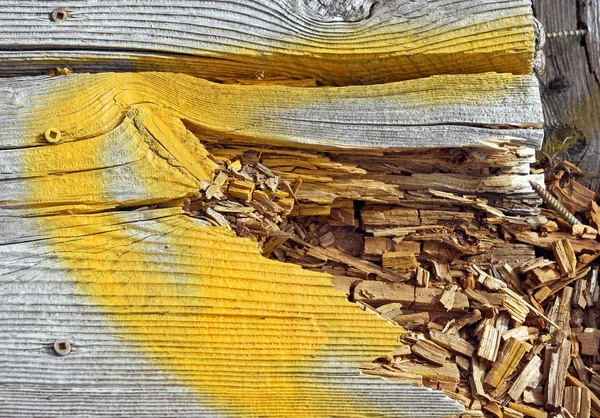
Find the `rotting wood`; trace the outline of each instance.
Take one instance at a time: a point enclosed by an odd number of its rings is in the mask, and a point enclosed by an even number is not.
[[[495,362],[497,356],[500,343],[500,334],[497,329],[490,325],[486,325],[483,330],[480,340],[478,351],[477,353],[479,357],[486,360],[491,363]]]
[[[565,387],[564,398],[564,405],[566,409],[573,417],[580,418],[590,418],[591,414],[591,401],[589,389],[585,388],[581,388],[574,386]]]
[[[99,211],[126,208],[143,217],[155,205],[186,208],[176,216],[201,218],[197,222],[224,225],[240,236],[253,238],[253,250],[278,260],[303,266],[308,277],[325,273],[335,277],[336,286],[367,311],[413,331],[402,339],[406,345],[386,353],[377,351],[378,362],[362,366],[365,373],[438,389],[470,410],[468,414],[524,415],[520,397],[513,399],[509,393],[523,375],[538,391],[551,391],[549,381],[539,383],[542,365],[524,375],[530,361],[546,353],[548,371],[558,375],[572,365],[583,385],[585,373],[593,374],[594,356],[578,350],[577,335],[586,328],[596,328],[597,275],[597,234],[593,234],[594,208],[591,200],[589,214],[580,210],[593,195],[580,183],[569,182],[567,171],[548,177],[564,200],[570,196],[578,218],[590,225],[570,229],[550,210],[538,211],[539,200],[532,192],[529,179],[542,183],[542,172],[530,169],[534,152],[518,139],[477,142],[477,146],[421,149],[349,149],[326,138],[320,146],[290,141],[290,137],[273,141],[273,126],[216,126],[197,114],[187,115],[187,107],[207,98],[199,90],[189,103],[137,103],[154,98],[138,92],[136,83],[124,87],[117,83],[104,107],[110,111],[114,101],[120,105],[106,133],[106,122],[76,125],[77,114],[87,114],[78,103],[63,113],[61,102],[46,113],[59,115],[49,123],[68,121],[71,127],[61,132],[64,142],[49,147],[40,135],[48,121],[36,120],[11,87],[4,92],[13,101],[6,114],[13,118],[22,111],[34,125],[10,128],[20,136],[27,131],[32,159],[18,159],[23,150],[1,151],[15,159],[4,159],[2,174],[20,179],[10,191],[49,175],[47,194],[65,192],[64,184],[77,181],[76,172],[113,173],[110,194],[82,186],[74,201],[56,199],[50,209],[25,199],[17,193],[2,201],[11,215]],[[275,87],[266,78],[265,82],[241,82],[224,86],[222,91],[277,91],[289,96],[286,111],[296,106],[298,87]],[[335,107],[366,99],[359,93],[368,87],[355,95],[335,95],[342,90],[315,89],[313,95],[326,97],[315,109],[322,116]],[[558,272],[552,254],[541,251],[547,259],[535,260],[534,246],[549,250],[558,237],[573,248],[567,268]],[[351,315],[336,323],[349,336],[324,363],[349,350],[346,342],[373,332],[367,324],[348,325]],[[100,164],[83,165],[64,171],[80,155],[98,155],[112,144],[123,144]],[[328,121],[298,119],[299,138],[327,131]],[[510,122],[511,115],[500,126],[483,124],[481,128],[515,132],[526,137],[532,132]],[[552,355],[566,340],[573,344],[565,365],[555,366]],[[398,393],[377,379],[383,388],[375,401],[383,404]],[[225,280],[218,272],[230,266],[220,259],[209,272],[216,284]],[[475,353],[477,381],[468,382],[468,353]],[[381,121],[365,110],[367,131],[379,131]],[[43,100],[51,97],[52,83],[67,75],[41,81]],[[488,326],[495,332],[496,355],[485,349]],[[410,274],[400,274],[384,267],[403,268],[407,265],[394,263],[404,256],[409,262]],[[254,296],[236,288],[229,293],[241,304]],[[302,309],[314,305],[319,295],[303,292]],[[351,367],[375,357],[357,349]],[[142,138],[132,143],[119,123],[124,114],[131,134]],[[278,309],[267,291],[254,301]],[[334,362],[323,373],[348,373]],[[534,406],[540,403],[532,391],[522,401]],[[367,254],[367,238],[378,239],[376,249]],[[284,367],[287,374],[299,360],[286,358]],[[103,148],[89,144],[98,136],[106,137]],[[268,114],[270,104],[255,107],[272,119],[279,117]],[[135,165],[128,176],[114,167]],[[380,388],[371,379],[362,392]],[[33,164],[22,172],[15,160]],[[44,292],[47,286],[34,279],[37,291]],[[231,103],[240,102],[239,96],[224,94]],[[529,347],[533,345],[528,356],[516,348]],[[139,80],[166,77],[144,74]],[[189,248],[182,244],[176,248],[189,255]],[[368,405],[354,408],[370,414]],[[197,324],[191,320],[188,329],[197,331]],[[158,182],[151,191],[137,191]],[[166,248],[160,250],[168,267]],[[191,373],[183,364],[177,372]],[[390,408],[401,415],[399,403]],[[361,385],[359,376],[348,384]],[[344,413],[354,412],[350,401]],[[456,408],[456,404],[445,403],[442,408]],[[279,302],[291,295],[286,289]],[[511,398],[517,406],[504,406]],[[270,362],[260,373],[278,363]],[[166,227],[165,237],[175,232]]]
[[[411,348],[412,353],[417,356],[435,365],[443,366],[447,358],[449,358],[450,354],[440,346],[429,340],[421,339],[416,342]]]
[[[467,341],[455,335],[449,335],[432,329],[430,332],[430,336],[432,341],[440,346],[458,354],[471,358],[475,350],[474,346]]]
[[[548,413],[544,411],[527,405],[519,404],[513,402],[509,402],[508,406],[512,409],[522,413],[526,416],[534,418],[548,418]]]

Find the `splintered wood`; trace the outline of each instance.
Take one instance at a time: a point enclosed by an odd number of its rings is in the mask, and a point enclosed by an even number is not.
[[[205,207],[244,207],[224,214],[230,226],[241,235],[255,237],[263,246],[263,254],[284,261],[293,262],[311,270],[330,273],[337,288],[343,290],[351,300],[409,331],[401,339],[407,345],[396,350],[392,356],[363,366],[364,372],[441,390],[467,408],[464,416],[547,417],[550,411],[577,418],[600,417],[600,403],[594,403],[600,391],[598,308],[598,247],[596,197],[570,177],[562,188],[558,179],[568,173],[551,173],[558,200],[570,202],[582,224],[570,226],[551,208],[539,210],[540,199],[529,187],[504,192],[474,188],[468,191],[452,180],[461,175],[489,177],[489,172],[510,172],[514,178],[527,177],[533,156],[524,149],[505,147],[502,157],[487,149],[461,151],[473,160],[435,170],[434,161],[447,161],[443,153],[415,151],[364,153],[359,156],[347,150],[329,150],[316,153],[280,148],[249,149],[234,145],[213,147],[206,145],[226,175],[218,198],[193,202],[188,206],[194,215],[210,219]],[[361,198],[347,191],[352,187],[363,190]],[[253,229],[243,220],[251,214]],[[429,183],[410,180],[429,177]],[[256,188],[244,185],[253,178]],[[237,172],[229,168],[239,160]],[[289,191],[301,180],[293,195]]]

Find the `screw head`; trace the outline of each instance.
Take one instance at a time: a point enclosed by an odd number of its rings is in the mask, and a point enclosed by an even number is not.
[[[47,142],[52,143],[56,143],[60,142],[61,138],[61,134],[59,130],[55,128],[50,128],[45,131],[44,136]]]
[[[55,22],[62,22],[68,19],[69,16],[67,12],[64,8],[58,8],[51,12],[51,20]]]
[[[60,356],[65,356],[69,354],[71,352],[72,348],[72,344],[69,340],[63,339],[58,339],[54,342],[53,346],[55,353]]]

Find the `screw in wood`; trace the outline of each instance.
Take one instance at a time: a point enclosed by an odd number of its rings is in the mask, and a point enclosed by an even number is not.
[[[577,37],[584,36],[588,33],[586,29],[580,29],[576,30],[573,30],[558,32],[545,33],[546,38],[550,39],[554,38],[569,37],[575,36]]]
[[[45,131],[44,136],[47,142],[52,143],[56,143],[60,142],[61,138],[61,134],[59,130],[55,128],[50,128]]]
[[[51,20],[55,22],[62,22],[68,19],[69,16],[66,10],[62,8],[58,8],[51,12]]]
[[[55,353],[60,356],[64,356],[68,355],[71,351],[72,350],[72,346],[71,342],[65,339],[58,339],[54,342],[53,346]]]
[[[548,204],[553,209],[565,220],[571,225],[581,225],[582,223],[572,214],[554,197],[546,190],[540,185],[530,180],[530,184],[534,190],[542,200]]]

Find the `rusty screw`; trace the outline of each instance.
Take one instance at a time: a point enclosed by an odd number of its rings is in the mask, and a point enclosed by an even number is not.
[[[62,22],[68,19],[69,16],[67,12],[64,8],[58,8],[53,11],[52,12],[50,17],[53,22]]]
[[[565,220],[571,225],[581,225],[581,222],[562,205],[561,203],[539,184],[532,181],[530,181],[531,186],[541,199],[545,202],[561,216]]]
[[[71,352],[72,348],[72,343],[69,341],[65,339],[58,339],[54,342],[53,346],[55,353],[59,356],[65,356],[69,354]]]
[[[588,33],[586,29],[578,29],[576,30],[570,30],[558,32],[554,32],[546,33],[545,35],[547,39],[566,37],[577,37],[584,36]]]

